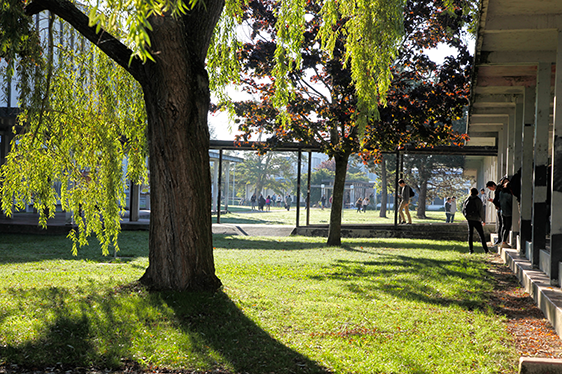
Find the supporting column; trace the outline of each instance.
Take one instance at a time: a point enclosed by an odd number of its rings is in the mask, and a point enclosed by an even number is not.
[[[302,156],[302,151],[303,150],[299,149],[298,154],[298,162],[297,179],[297,183],[296,204],[296,227],[299,227],[300,221],[299,222],[300,214],[300,208],[301,186],[301,178]]]
[[[225,180],[224,184],[225,188],[224,187],[225,205],[225,212],[228,212],[229,200],[229,195],[230,175],[230,161],[224,161],[225,165]]]
[[[306,215],[306,226],[310,226],[310,209],[311,203],[310,199],[311,189],[311,178],[312,166],[311,168],[312,160],[312,153],[310,150],[308,153],[308,165],[307,186],[307,195],[306,202],[307,200]],[[321,195],[322,193],[324,191],[321,191]]]
[[[498,133],[498,170],[497,168],[498,174],[496,180],[500,180],[506,173],[506,154],[507,152],[506,143],[508,123],[504,122],[502,128]]]
[[[213,162],[214,166],[213,175],[213,179],[212,183],[213,187],[212,192],[212,200],[213,210],[217,212],[217,206],[218,186],[218,174],[219,168],[218,161],[216,160],[214,161]]]
[[[223,151],[221,148],[219,151],[218,176],[218,180],[217,197],[217,223],[221,224],[220,223],[221,207],[221,200],[222,178],[222,161]]]
[[[551,206],[551,239],[550,246],[551,250],[550,279],[551,285],[559,285],[559,265],[562,260],[562,211],[560,208],[562,205],[562,31],[558,30],[558,39],[555,82],[554,101],[553,134],[552,165],[552,183]]]
[[[533,202],[532,225],[533,256],[532,261],[533,266],[538,266],[539,262],[540,250],[546,249],[546,238],[547,212],[546,200],[547,194],[547,171],[550,100],[551,64],[541,62],[538,66],[537,77],[535,119],[534,160],[534,179]]]
[[[514,141],[513,154],[513,168],[511,174],[512,175],[520,171],[521,167],[522,144],[523,114],[523,104],[522,102],[518,97],[515,109]],[[520,202],[513,198],[513,222],[512,230],[518,237],[520,234],[519,225],[520,219]],[[518,250],[525,247],[523,242]],[[518,243],[516,239],[514,243]]]
[[[515,155],[515,149],[516,135],[515,131],[516,127],[516,112],[511,109],[505,126],[506,130],[506,169],[505,174],[510,176],[514,174],[516,170],[514,165]]]
[[[140,186],[130,181],[130,189],[129,193],[130,197],[129,206],[129,221],[136,222],[139,220],[140,193]]]
[[[534,134],[535,94],[535,87],[525,87],[524,110],[524,120],[522,144],[521,173],[521,188],[520,209],[521,213],[520,226],[521,254],[524,255],[526,242],[532,242],[532,218],[533,196],[533,158]]]

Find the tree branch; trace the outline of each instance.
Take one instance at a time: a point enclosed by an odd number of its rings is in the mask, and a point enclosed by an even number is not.
[[[132,51],[126,46],[113,36],[102,29],[100,33],[96,33],[96,27],[89,27],[89,18],[72,3],[67,0],[34,0],[25,7],[26,14],[33,15],[45,10],[49,10],[67,22],[86,38],[132,75],[138,81],[142,83],[143,77],[141,66],[141,61],[137,59],[133,59],[129,65],[129,61]]]

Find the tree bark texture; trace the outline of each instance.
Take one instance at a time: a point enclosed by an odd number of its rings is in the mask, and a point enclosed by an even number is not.
[[[347,168],[349,156],[347,153],[343,155],[338,155],[334,156],[336,166],[334,182],[333,197],[333,201],[331,209],[329,230],[327,244],[329,246],[341,246],[341,229],[342,213],[344,197],[345,184]]]
[[[146,80],[141,83],[144,91],[148,121],[149,159],[151,195],[156,197],[151,205],[149,266],[140,281],[151,288],[180,290],[211,291],[219,289],[222,284],[215,274],[212,239],[212,225],[210,213],[211,201],[211,183],[209,151],[209,133],[207,119],[210,98],[208,77],[204,65],[210,36],[222,9],[222,1],[206,1],[206,8],[179,19],[167,16],[151,18],[153,29],[151,36],[153,50],[157,51],[156,62],[145,66]]]
[[[416,217],[422,219],[428,218],[426,216],[426,208],[427,192],[427,188],[428,180],[424,178],[424,179],[420,180],[420,185],[418,199],[418,205]]]

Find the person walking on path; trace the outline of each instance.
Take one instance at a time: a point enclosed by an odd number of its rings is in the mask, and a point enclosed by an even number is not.
[[[462,212],[467,221],[468,227],[468,236],[469,252],[470,254],[474,253],[473,246],[473,232],[475,228],[478,233],[485,253],[489,253],[483,229],[485,214],[482,201],[478,195],[478,188],[471,188],[470,194],[463,203]]]
[[[323,211],[326,205],[326,196],[324,195],[322,195],[321,200],[321,208]]]
[[[403,179],[399,179],[398,183],[400,187],[398,196],[400,200],[399,208],[398,208],[400,220],[400,224],[412,224],[411,216],[409,211],[409,207],[411,192],[411,188],[407,185]],[[409,220],[406,221],[406,215]]]
[[[456,198],[454,195],[451,199],[450,219],[450,223],[453,223],[456,211],[457,211],[457,203]]]
[[[367,208],[368,206],[370,201],[368,197],[366,197],[363,199],[362,206],[362,210],[365,214],[367,210]]]

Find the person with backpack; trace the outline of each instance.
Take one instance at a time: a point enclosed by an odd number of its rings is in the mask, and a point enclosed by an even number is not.
[[[468,236],[469,252],[470,254],[474,253],[473,246],[473,236],[474,228],[478,232],[482,245],[482,247],[485,253],[489,253],[483,230],[483,225],[485,225],[485,214],[482,202],[478,194],[479,193],[477,188],[471,188],[470,194],[463,203],[462,212],[466,219],[468,224]]]
[[[409,209],[410,198],[412,197],[412,192],[411,188],[407,185],[403,179],[399,179],[398,183],[400,187],[399,192],[400,203],[398,208],[400,220],[400,224],[412,224],[412,221]],[[406,221],[405,215],[406,215],[408,219],[407,223]]]

